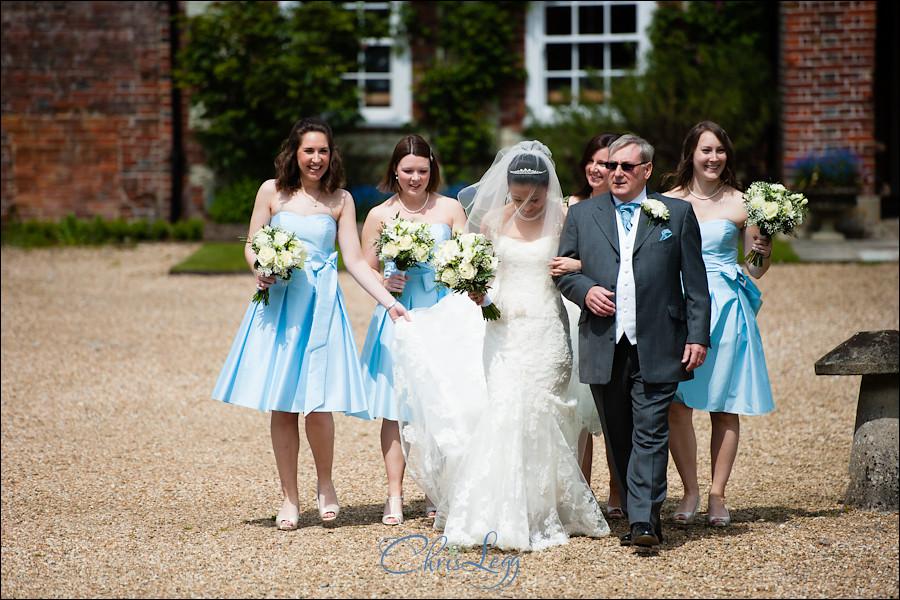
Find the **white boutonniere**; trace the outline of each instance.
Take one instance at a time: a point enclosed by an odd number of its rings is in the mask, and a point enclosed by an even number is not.
[[[664,203],[658,200],[648,198],[642,201],[641,206],[643,212],[649,216],[648,227],[654,222],[664,222],[668,221],[670,215],[668,209]]]

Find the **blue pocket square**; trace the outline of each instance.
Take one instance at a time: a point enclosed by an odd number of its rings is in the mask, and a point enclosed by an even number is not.
[[[671,231],[667,228],[662,231],[659,241],[663,241],[667,239],[673,235]]]

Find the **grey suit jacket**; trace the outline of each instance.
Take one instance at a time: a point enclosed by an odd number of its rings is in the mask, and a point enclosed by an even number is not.
[[[649,192],[647,197],[662,201],[669,209],[669,219],[664,222],[651,221],[642,210],[638,222],[632,262],[635,282],[637,347],[642,377],[649,383],[673,383],[693,378],[681,363],[686,343],[695,343],[709,347],[710,299],[705,267],[702,257],[700,228],[692,207],[688,202]],[[598,285],[615,292],[620,262],[616,211],[613,198],[609,192],[575,204],[569,210],[561,235],[559,255],[580,259],[582,270],[553,278],[562,294],[582,308],[579,324],[579,365],[581,382],[605,385],[610,380],[615,343],[615,316],[599,317],[585,307],[585,297],[591,286]]]

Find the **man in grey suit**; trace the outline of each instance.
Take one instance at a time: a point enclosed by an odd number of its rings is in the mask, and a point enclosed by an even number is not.
[[[662,541],[660,510],[666,495],[668,454],[668,410],[679,382],[693,377],[692,371],[703,363],[709,343],[710,303],[698,221],[689,202],[645,191],[652,169],[653,147],[641,138],[627,133],[610,146],[607,173],[611,191],[571,206],[561,236],[559,255],[579,259],[583,268],[554,278],[561,293],[582,308],[579,324],[579,365],[581,382],[590,384],[622,497],[622,507],[629,517],[630,533],[621,538],[622,544],[653,548]]]

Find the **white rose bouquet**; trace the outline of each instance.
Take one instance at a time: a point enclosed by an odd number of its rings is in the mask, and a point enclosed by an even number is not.
[[[285,281],[290,280],[294,268],[302,269],[307,256],[307,250],[305,244],[292,232],[279,227],[265,225],[250,239],[251,247],[257,256],[254,262],[254,269],[259,273],[266,276],[275,275]],[[251,300],[258,304],[261,300],[267,306],[269,302],[269,289],[257,290]]]
[[[763,234],[770,237],[775,233],[781,232],[796,236],[794,228],[802,223],[804,216],[808,210],[807,204],[808,200],[802,193],[791,192],[780,183],[770,183],[758,181],[751,184],[743,196],[744,205],[748,213],[747,225],[756,225]],[[756,266],[761,266],[763,262],[763,257],[752,251],[744,257],[748,262]]]
[[[498,259],[494,255],[491,242],[482,234],[472,233],[456,234],[449,240],[442,243],[435,252],[430,264],[436,272],[436,282],[455,291],[485,293],[498,265]],[[482,314],[486,320],[494,320],[500,317],[500,311],[494,304],[482,305]]]
[[[399,218],[399,214],[394,218],[383,224],[379,237],[375,242],[378,252],[379,259],[383,261],[392,260],[399,271],[404,272],[418,262],[426,262],[431,255],[434,243],[434,239],[430,232],[430,225],[426,223],[418,223]],[[395,297],[400,297],[402,292],[390,292]]]

